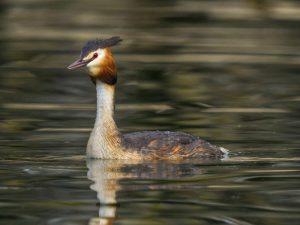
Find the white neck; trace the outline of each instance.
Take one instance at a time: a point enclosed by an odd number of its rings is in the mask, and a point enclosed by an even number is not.
[[[117,154],[120,154],[120,135],[119,133],[113,117],[114,115],[114,96],[115,86],[109,85],[97,80],[96,82],[97,100],[97,112],[95,124],[89,139],[87,149],[87,156],[90,158],[103,158],[107,159],[118,158]]]
[[[97,109],[96,120],[95,124],[103,125],[104,122],[108,119],[109,119],[113,120],[114,112],[114,87],[97,80],[96,83],[97,103]]]

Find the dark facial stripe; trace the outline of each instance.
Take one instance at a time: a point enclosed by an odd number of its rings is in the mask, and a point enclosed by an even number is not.
[[[88,41],[84,47],[83,47],[80,55],[80,59],[82,59],[86,56],[91,52],[96,50],[100,48],[104,49],[105,48],[113,46],[117,44],[123,40],[119,37],[115,36],[108,39],[99,39]]]
[[[99,79],[103,82],[110,85],[115,85],[117,82],[117,74],[113,75],[102,75]]]

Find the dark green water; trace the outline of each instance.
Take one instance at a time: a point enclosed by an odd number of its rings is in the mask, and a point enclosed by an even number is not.
[[[197,1],[187,0],[169,1],[148,0],[102,1],[67,1],[8,0],[0,2],[0,185],[0,224],[44,225],[103,224],[149,225],[168,224],[192,225],[197,224],[214,224],[247,225],[254,224],[287,225],[300,224],[300,188],[299,119],[300,3],[292,0],[278,1]],[[99,37],[118,35],[124,39],[123,44],[112,49],[120,71],[117,94],[116,119],[122,132],[149,130],[178,130],[191,133],[230,150],[230,159],[219,162],[204,162],[195,160],[187,162],[151,162],[140,164],[128,161],[120,162],[97,160],[85,162],[85,147],[95,116],[95,89],[84,71],[67,71],[66,66],[78,57],[81,47],[87,40]]]

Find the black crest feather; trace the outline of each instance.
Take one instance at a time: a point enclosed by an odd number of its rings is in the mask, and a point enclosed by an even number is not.
[[[107,39],[99,39],[88,41],[84,47],[83,46],[80,56],[81,60],[82,59],[91,52],[96,50],[100,48],[104,49],[105,48],[113,46],[117,44],[123,40],[120,37],[116,36],[115,36]]]

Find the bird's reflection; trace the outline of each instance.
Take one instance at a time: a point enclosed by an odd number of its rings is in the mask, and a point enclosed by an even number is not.
[[[89,225],[112,225],[116,216],[117,202],[116,195],[117,191],[121,189],[119,182],[122,179],[138,178],[149,179],[176,179],[202,173],[204,171],[192,163],[173,163],[163,162],[149,163],[132,161],[108,160],[87,160],[88,173],[88,177],[93,183],[90,188],[97,192],[97,197],[100,203],[99,213],[99,217],[90,219]],[[155,186],[143,183],[139,188],[143,188],[144,190],[156,188],[162,189],[168,189],[168,184],[156,184]],[[172,183],[172,189],[176,188]],[[183,188],[179,184],[178,188]]]
[[[113,224],[114,219],[116,215],[116,203],[117,205],[116,197],[116,193],[118,189],[118,180],[124,176],[122,172],[121,173],[121,168],[123,164],[119,161],[113,160],[115,161],[107,160],[88,160],[87,162],[88,172],[87,177],[94,182],[90,187],[93,190],[97,192],[97,197],[100,203],[99,214],[99,218],[92,218],[89,223],[89,225],[104,225]]]

